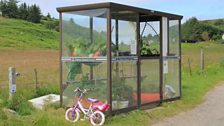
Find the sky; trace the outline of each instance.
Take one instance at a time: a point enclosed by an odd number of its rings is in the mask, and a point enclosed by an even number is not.
[[[21,2],[19,3],[25,2],[30,5],[32,4],[36,4],[40,6],[43,15],[47,15],[48,11],[53,17],[58,18],[58,14],[56,10],[57,7],[71,6],[76,5],[105,2],[114,2],[139,7],[160,11],[182,15],[184,16],[183,21],[185,21],[190,18],[192,17],[196,17],[200,20],[206,20],[211,19],[224,18],[224,7],[223,0],[53,0],[55,1],[47,0],[18,0]]]

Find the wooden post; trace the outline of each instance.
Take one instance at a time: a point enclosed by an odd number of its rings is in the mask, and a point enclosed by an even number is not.
[[[10,67],[9,70],[9,100],[12,100],[12,98],[16,91],[16,69],[12,67]]]
[[[35,83],[36,91],[39,87],[38,86],[39,83],[38,82],[38,75],[36,67],[34,70],[35,78]]]
[[[190,75],[191,76],[192,76],[192,72],[190,59],[188,58],[189,71]]]
[[[205,49],[201,48],[201,63],[200,61],[201,68],[201,72],[205,71],[204,70],[204,50]]]

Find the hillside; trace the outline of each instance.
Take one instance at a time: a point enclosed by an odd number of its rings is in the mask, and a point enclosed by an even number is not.
[[[208,20],[200,21],[208,24],[209,24],[223,31],[224,31],[224,18],[222,19],[218,19]]]
[[[29,22],[22,20],[5,18],[0,16],[0,47],[4,47],[27,48],[43,48],[58,49],[59,45],[58,43],[59,41],[59,34],[57,31],[48,29],[44,24],[37,24]],[[211,38],[212,39],[221,38],[217,35],[220,35],[224,30],[224,19],[214,19],[216,20],[211,20],[199,21],[195,23],[193,23],[195,27],[192,27],[192,23],[188,23],[182,24],[182,35],[183,40],[202,41],[204,40],[202,36],[202,32],[204,34],[204,38]],[[90,38],[85,36],[89,36],[89,30],[86,28],[79,26],[74,22],[71,22],[67,21],[69,22],[64,22],[64,27],[70,28],[70,29],[63,32],[66,34],[65,41],[70,41],[71,43],[71,39],[75,36],[79,38],[82,38],[82,40],[89,41]],[[93,41],[101,42],[106,40],[105,35],[107,33],[100,33],[96,31],[93,32],[94,36],[96,36]],[[209,33],[208,34],[207,37],[206,36],[205,32]],[[191,29],[194,28],[196,29]],[[81,31],[83,32],[78,32]]]
[[[205,21],[199,21],[196,17],[192,17],[183,24],[182,25],[182,41],[189,42],[197,42],[204,41],[215,40],[219,40],[221,39],[224,32],[224,29],[222,28],[222,24],[224,24],[223,20],[221,20],[217,23],[215,20]]]
[[[58,45],[59,39],[59,33],[56,31],[45,27],[47,26],[41,23],[37,24],[29,22],[22,20],[0,17],[0,27],[1,25],[0,32],[0,47],[5,47],[26,48],[45,48],[58,49],[59,43]],[[64,31],[64,35],[63,33],[65,43],[70,43],[74,41],[74,38],[77,38],[83,42],[87,43],[90,42],[90,34],[89,29],[78,25],[74,22],[68,21],[64,21],[63,23]],[[99,44],[106,41],[106,33],[102,32],[98,32],[94,30],[93,33],[94,36],[93,41],[97,41],[98,43]]]
[[[12,19],[0,17],[0,47],[6,47],[25,48],[48,48],[57,49],[59,44],[58,45],[59,38],[59,34],[58,32],[54,30],[50,30],[46,28],[43,24],[36,24],[25,21],[24,20]]]

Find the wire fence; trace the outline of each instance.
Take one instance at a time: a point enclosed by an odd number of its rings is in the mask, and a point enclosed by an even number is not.
[[[20,73],[19,69],[17,72],[16,83],[17,90],[36,90],[39,88],[46,87],[50,85],[54,85],[59,87],[59,72],[57,71],[52,73],[51,71],[41,70],[36,69],[38,68],[32,68],[31,70],[27,71],[24,72],[22,69]],[[0,89],[3,90],[8,90],[9,88],[9,72],[5,70],[4,71],[0,69]]]

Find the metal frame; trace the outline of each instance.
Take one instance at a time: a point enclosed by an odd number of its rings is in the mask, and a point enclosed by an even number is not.
[[[181,20],[183,17],[179,15],[172,14],[151,10],[135,7],[115,3],[107,2],[107,3],[103,3],[83,5],[58,8],[59,16],[60,20],[59,27],[60,35],[59,33],[60,41],[60,49],[59,53],[60,65],[59,64],[60,72],[60,101],[62,107],[63,101],[63,92],[62,63],[68,61],[73,61],[82,62],[86,60],[88,62],[98,62],[96,61],[103,62],[107,62],[107,99],[108,103],[112,105],[112,62],[118,62],[122,60],[127,60],[131,60],[130,57],[126,58],[124,57],[112,58],[111,53],[111,29],[112,23],[111,19],[113,18],[111,12],[113,10],[117,10],[122,11],[120,10],[131,11],[137,13],[136,27],[137,53],[136,59],[137,63],[137,105],[122,109],[116,110],[112,110],[111,106],[109,110],[109,115],[111,115],[126,112],[139,108],[143,108],[152,106],[159,105],[163,102],[165,102],[179,99],[182,97],[181,80],[181,33],[180,35],[181,27]],[[62,12],[68,13],[74,11],[89,10],[94,9],[98,9],[103,8],[107,9],[106,17],[107,21],[107,40],[106,44],[107,50],[107,58],[84,58],[86,57],[79,58],[69,57],[66,59],[62,59]],[[179,76],[180,92],[180,96],[170,99],[163,99],[163,62],[164,58],[162,54],[163,54],[163,44],[162,40],[163,32],[162,25],[163,25],[162,21],[162,17],[168,17],[168,33],[169,31],[169,20],[179,20],[179,58]],[[141,103],[141,60],[159,60],[160,82],[159,88],[160,94],[160,100],[147,103]],[[155,57],[141,57],[140,50],[141,45],[140,34],[140,23],[148,21],[160,21],[160,55]],[[119,19],[115,19],[116,26],[115,31],[116,29],[116,43],[118,43],[118,21]],[[169,52],[169,33],[168,35],[168,54]],[[93,27],[90,19],[91,31]]]
[[[182,80],[181,82],[182,76],[182,66],[181,68],[182,57],[181,44],[181,38],[182,40],[181,35],[182,37],[181,32],[181,20],[179,20],[179,57],[180,55],[179,64],[179,81],[180,87],[179,85],[180,89],[180,97],[182,97]]]
[[[59,78],[60,86],[60,106],[64,105],[63,104],[63,84],[62,80],[63,82],[62,78],[63,80],[62,75],[62,14],[60,11],[59,16],[59,40],[60,38],[59,47],[59,67],[60,75],[59,76],[60,80]]]
[[[147,103],[141,104],[141,108],[145,109],[143,108],[147,107],[148,109],[148,107],[152,108],[150,107],[157,105],[155,106],[159,106],[161,104],[161,100],[157,100],[159,101],[154,101]]]
[[[138,101],[137,101],[138,103],[137,104],[139,108],[141,105],[141,56],[140,49],[141,45],[140,36],[140,24],[139,19],[139,15],[138,13],[137,20],[137,26],[136,30],[137,38],[137,52],[136,50],[138,58],[137,63],[137,95]]]
[[[183,16],[174,14],[167,13],[159,11],[152,10],[136,7],[125,5],[115,3],[111,2],[106,2],[104,3],[91,4],[83,5],[71,6],[67,7],[63,7],[57,8],[57,11],[60,12],[69,12],[74,11],[87,10],[91,9],[108,8],[112,8],[122,10],[128,10],[139,13],[147,14],[158,16],[164,17],[162,16],[169,17],[175,19],[182,19]]]
[[[161,16],[160,21],[160,104],[162,104],[163,100],[163,33],[162,30],[163,32],[162,26],[163,28],[162,18]]]
[[[107,67],[107,79],[108,87],[107,85],[108,89],[108,99],[107,99],[109,102],[109,104],[112,105],[112,69],[111,56],[112,58],[111,53],[111,11],[112,10],[108,9],[107,14],[107,62],[108,60]],[[110,105],[109,114],[111,115],[112,113],[112,108]]]

